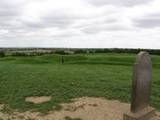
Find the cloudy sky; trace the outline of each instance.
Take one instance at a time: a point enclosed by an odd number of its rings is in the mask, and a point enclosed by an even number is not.
[[[52,47],[93,48],[149,48],[160,49],[160,0],[0,0],[0,47]]]

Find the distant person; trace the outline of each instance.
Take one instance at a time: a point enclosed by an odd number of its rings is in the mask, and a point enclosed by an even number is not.
[[[61,59],[61,63],[64,64],[65,60],[64,61],[64,56],[62,56]]]

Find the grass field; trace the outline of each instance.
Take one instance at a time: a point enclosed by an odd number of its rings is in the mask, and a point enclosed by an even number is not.
[[[114,99],[126,102],[130,102],[130,95],[132,74],[132,70],[136,55],[132,54],[111,54],[89,54],[67,55],[64,56],[65,62],[63,65],[61,62],[61,55],[48,55],[29,57],[8,57],[0,58],[0,104],[4,104],[8,105],[12,108],[20,110],[20,111],[33,109],[34,110],[42,111],[46,111],[60,108],[58,103],[69,102],[73,98],[85,96],[104,97],[108,99]],[[160,110],[160,56],[152,56],[153,68],[152,100],[151,102],[153,106]],[[38,105],[30,103],[25,102],[25,98],[28,96],[52,96],[52,101]]]

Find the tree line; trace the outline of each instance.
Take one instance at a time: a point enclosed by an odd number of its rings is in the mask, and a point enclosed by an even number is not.
[[[153,55],[160,55],[160,49],[134,49],[118,48],[112,48],[96,49],[80,49],[76,48],[78,49],[61,48],[45,48],[47,49],[43,48],[39,48],[33,49],[33,48],[31,49],[0,49],[0,57],[11,56],[37,56],[45,54],[58,54],[62,55],[73,54],[80,54],[84,53],[82,54],[95,53],[125,53],[136,54],[140,51],[146,51]]]

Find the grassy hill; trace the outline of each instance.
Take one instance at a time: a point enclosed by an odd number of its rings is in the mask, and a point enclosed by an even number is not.
[[[65,102],[69,102],[73,98],[85,96],[104,97],[108,99],[114,99],[122,101],[129,102],[131,98],[130,97],[132,74],[133,70],[132,70],[136,55],[135,54],[131,54],[103,53],[93,53],[91,54],[81,54],[65,55],[51,54],[39,56],[20,56],[22,57],[15,56],[11,56],[0,58],[0,103],[8,105],[12,108],[20,110],[28,110],[32,109],[42,111],[46,111],[60,108],[59,107],[59,103]],[[160,56],[152,55],[153,69],[152,99],[151,104],[159,110],[160,110],[160,76],[159,78],[160,70]],[[25,98],[28,96],[52,96],[52,100],[49,102],[43,104],[37,105],[30,103],[25,102]],[[62,56],[64,60],[64,64],[62,64]]]

